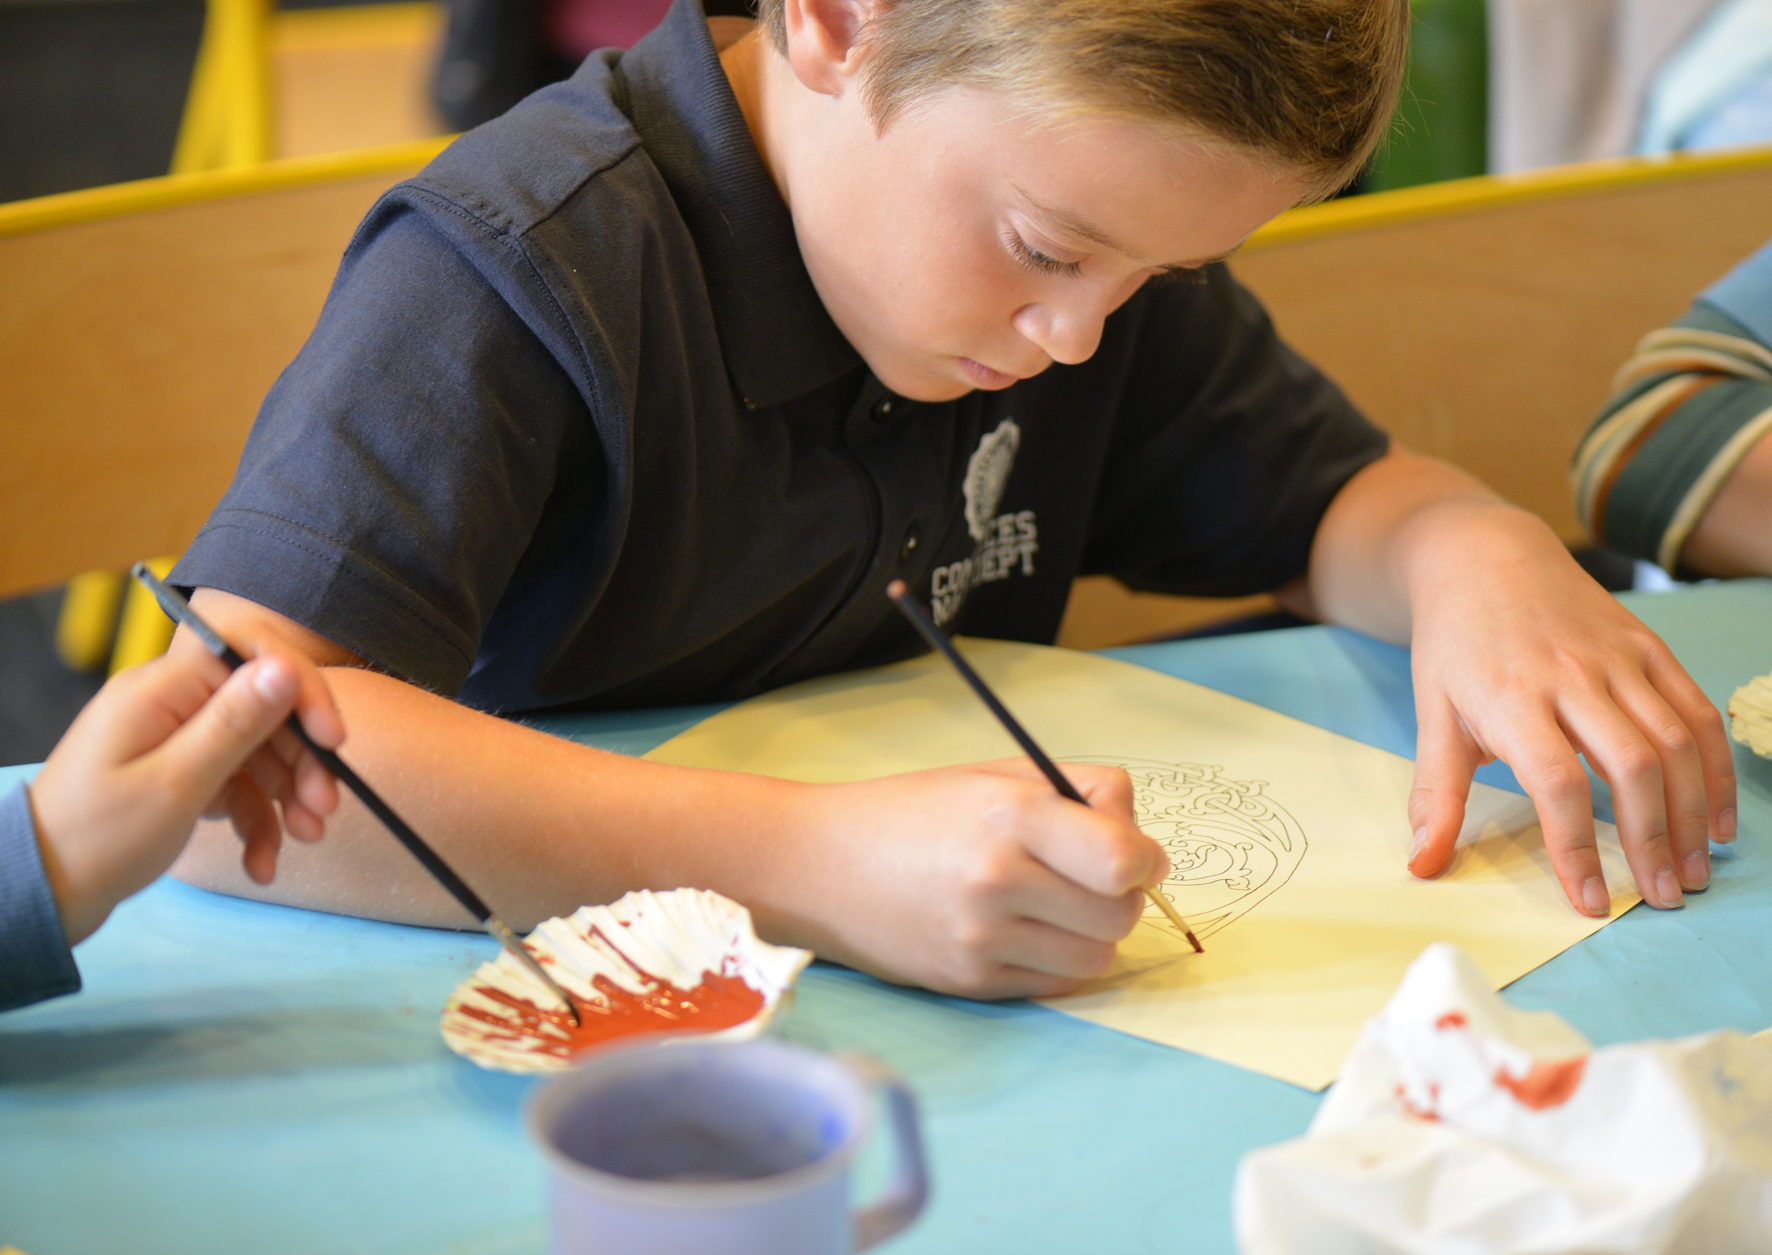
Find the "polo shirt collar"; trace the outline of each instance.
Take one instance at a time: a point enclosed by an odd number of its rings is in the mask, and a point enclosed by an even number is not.
[[[740,396],[751,409],[776,405],[829,383],[860,365],[862,360],[829,317],[804,265],[790,215],[757,151],[719,60],[699,0],[676,0],[659,26],[621,58],[620,69],[628,88],[630,117],[685,219],[697,246],[729,375]]]

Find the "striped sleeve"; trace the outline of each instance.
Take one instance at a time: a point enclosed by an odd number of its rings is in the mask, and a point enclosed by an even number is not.
[[[0,1011],[76,991],[81,987],[79,974],[63,935],[62,922],[42,864],[26,788],[22,783],[0,798]]]
[[[1772,350],[1747,327],[1702,297],[1680,321],[1647,335],[1613,381],[1614,393],[1577,447],[1570,471],[1577,512],[1591,533],[1609,546],[1674,571],[1685,540],[1732,471],[1760,437],[1772,430]]]

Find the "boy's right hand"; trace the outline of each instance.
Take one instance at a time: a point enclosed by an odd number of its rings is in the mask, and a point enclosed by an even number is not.
[[[975,998],[1034,997],[1062,994],[1107,970],[1119,941],[1135,926],[1146,901],[1140,888],[1161,882],[1170,868],[1162,846],[1133,826],[1131,785],[1123,770],[1066,763],[1061,768],[1091,804],[1085,808],[1060,796],[1030,760],[1020,758],[845,784],[808,787],[806,803],[817,813],[806,816],[829,844],[797,880],[816,895],[800,903],[819,923],[810,926],[818,953],[892,981]]]

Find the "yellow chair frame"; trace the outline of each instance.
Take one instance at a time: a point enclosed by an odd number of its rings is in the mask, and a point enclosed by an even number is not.
[[[207,0],[205,23],[193,76],[175,147],[171,170],[174,174],[245,167],[269,160],[272,142],[272,98],[270,28],[273,5],[271,0]]]

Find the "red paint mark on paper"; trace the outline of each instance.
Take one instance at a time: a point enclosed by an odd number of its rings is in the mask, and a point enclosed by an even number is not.
[[[1453,1011],[1444,1014],[1435,1021],[1435,1028],[1443,1031],[1456,1028],[1465,1028],[1469,1022],[1461,1012]]]
[[[1536,1112],[1563,1105],[1574,1095],[1583,1077],[1587,1056],[1579,1056],[1571,1059],[1551,1062],[1535,1061],[1524,1077],[1514,1078],[1503,1069],[1498,1070],[1493,1078],[1495,1084],[1511,1093],[1520,1104]]]

